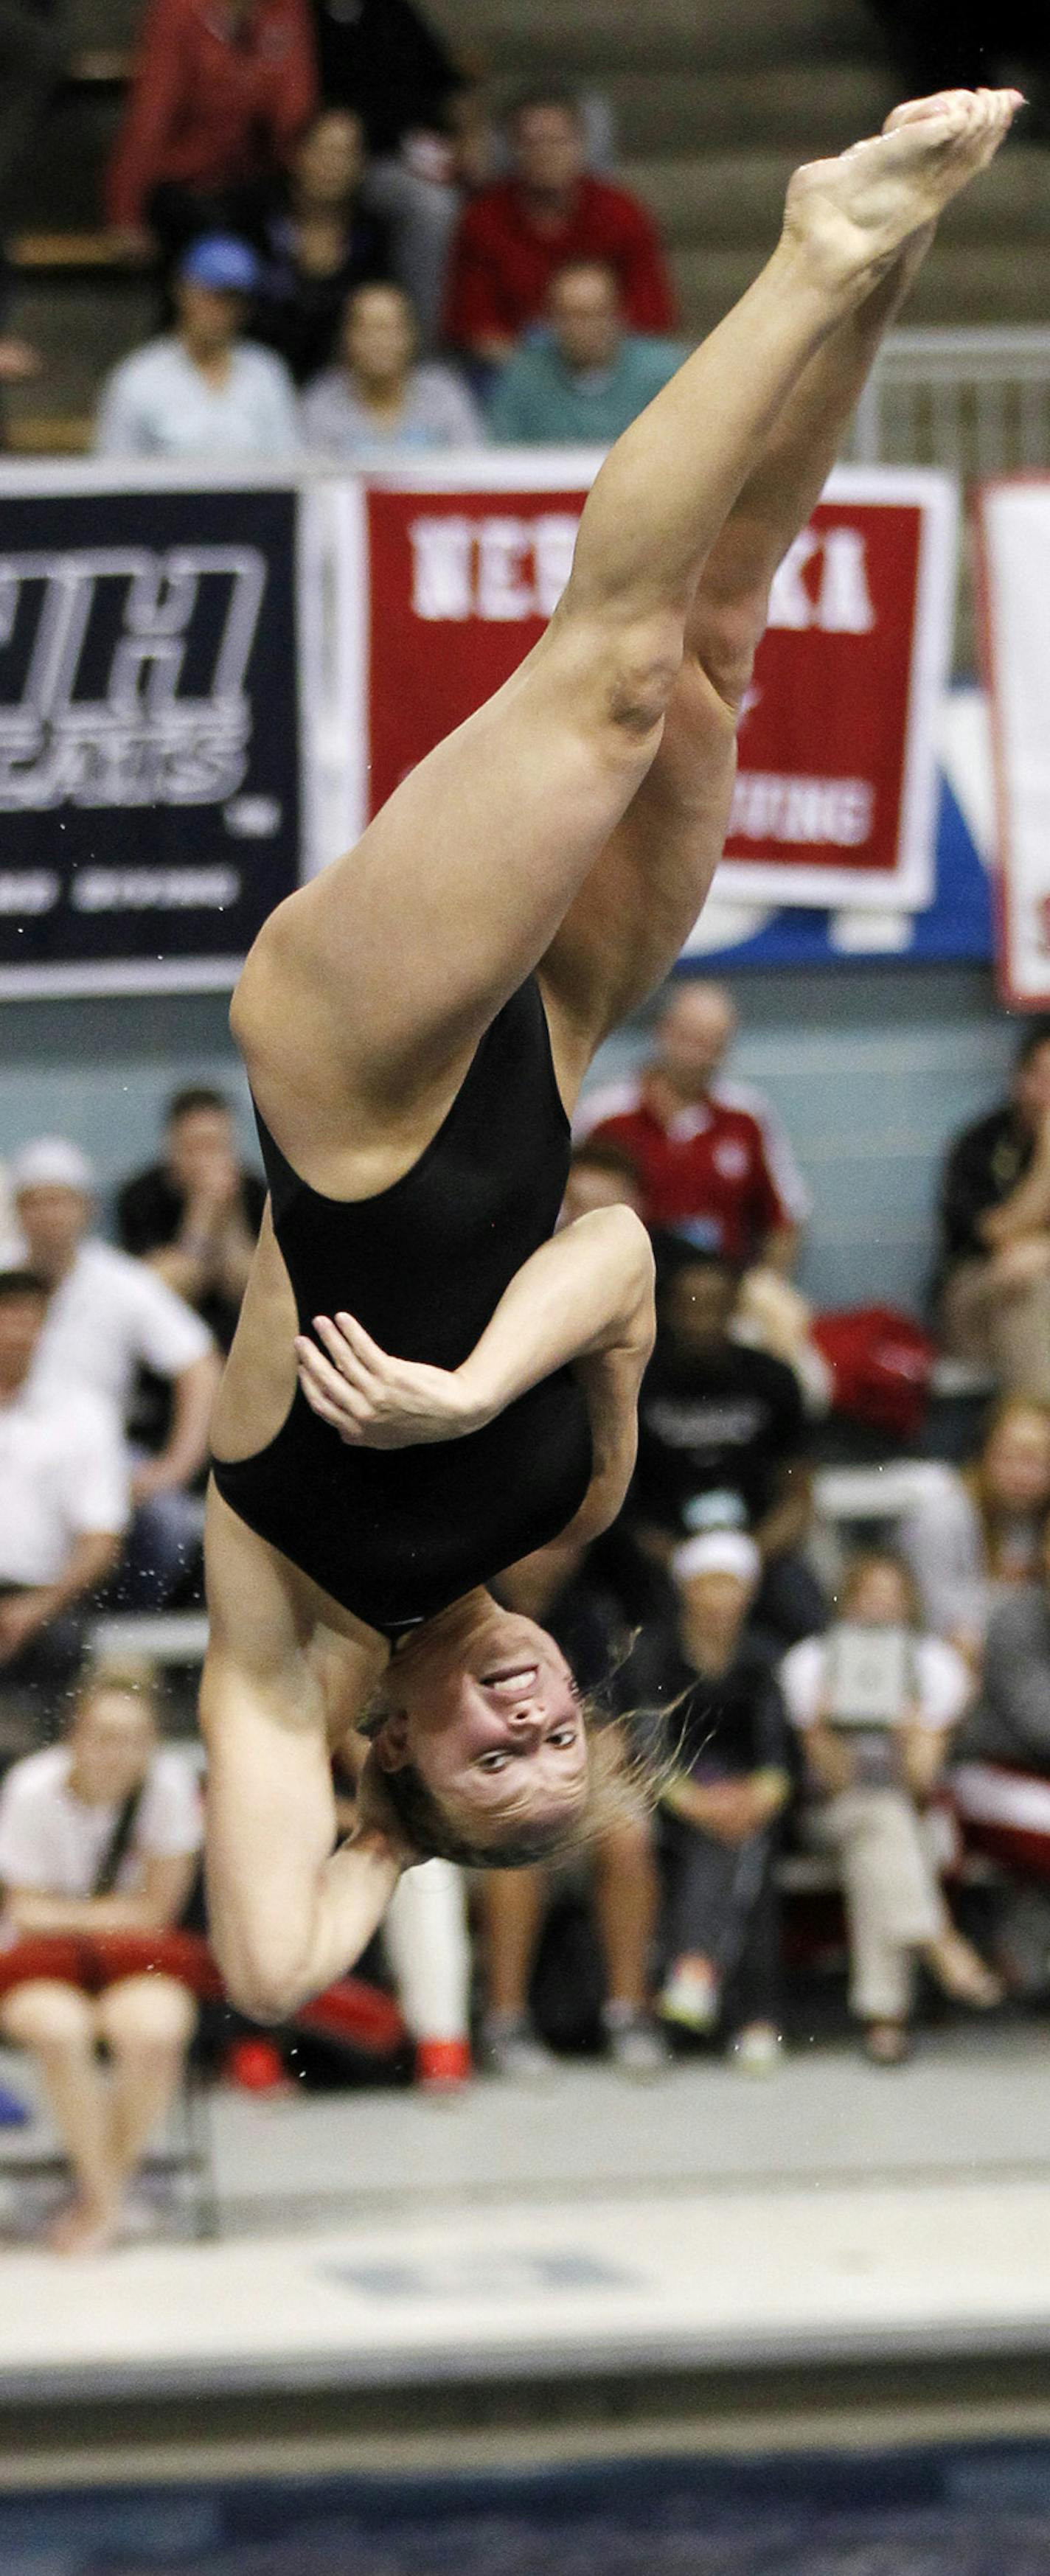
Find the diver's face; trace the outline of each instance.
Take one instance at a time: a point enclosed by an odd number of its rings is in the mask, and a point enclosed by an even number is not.
[[[569,1667],[553,1639],[532,1620],[474,1596],[441,1615],[397,1655],[386,1679],[392,1710],[376,1742],[379,1761],[389,1770],[411,1762],[458,1832],[477,1842],[549,1827],[571,1830],[587,1803],[588,1755],[583,1713]]]

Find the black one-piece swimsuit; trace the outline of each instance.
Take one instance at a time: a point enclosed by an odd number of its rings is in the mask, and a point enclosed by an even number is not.
[[[347,1310],[389,1354],[453,1370],[474,1348],[512,1277],[555,1226],[569,1165],[570,1131],[554,1073],[545,1009],[533,977],[508,1002],[485,1033],[447,1118],[416,1164],[387,1190],[360,1202],[326,1199],[301,1180],[258,1118],[275,1233],[294,1291],[301,1331],[312,1332],[313,1316]],[[385,1451],[349,1446],[311,1410],[298,1386],[286,1422],[267,1446],[243,1462],[213,1461],[214,1482],[234,1512],[360,1620],[394,1638],[560,1533],[578,1510],[590,1480],[592,1453],[585,1399],[572,1368],[551,1374],[482,1429],[457,1440]]]

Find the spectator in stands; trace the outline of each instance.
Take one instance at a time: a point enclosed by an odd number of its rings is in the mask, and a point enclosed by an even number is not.
[[[745,1273],[734,1320],[734,1338],[766,1350],[787,1362],[797,1377],[808,1413],[819,1416],[827,1412],[832,1390],[831,1373],[813,1338],[813,1312],[798,1290],[776,1269],[763,1265]],[[580,1138],[574,1146],[559,1224],[564,1224],[596,1208],[627,1204],[639,1215],[644,1213],[645,1193],[638,1161],[613,1135],[598,1131]]]
[[[403,1873],[381,1928],[382,1947],[393,1976],[400,2010],[413,2043],[415,2080],[424,2090],[447,2094],[468,2082],[471,2076],[470,2021],[472,1969],[464,1874],[458,1867],[438,1857]],[[353,1834],[358,1822],[356,1795],[369,1749],[365,1737],[356,1733],[339,1741],[334,1758],[337,1827],[341,1838]]]
[[[363,199],[364,143],[361,119],[350,112],[324,110],[304,133],[295,151],[286,204],[274,210],[264,230],[260,279],[251,314],[251,333],[281,356],[298,386],[307,382],[333,359],[348,295],[357,284],[391,276],[390,227]]]
[[[31,1270],[0,1271],[0,1694],[26,1695],[45,1718],[78,1669],[91,1599],[115,1567],[130,1511],[126,1463],[113,1412],[96,1396],[65,1382],[43,1386],[36,1380],[34,1365],[48,1308],[48,1282]]]
[[[124,2195],[178,2088],[194,2024],[194,2006],[186,1988],[149,1958],[148,1941],[140,1941],[141,1961],[122,1972],[117,1944],[109,1962],[93,1946],[105,1936],[158,1935],[176,1923],[190,1892],[203,1835],[194,1765],[184,1752],[158,1746],[154,1706],[148,1693],[117,1675],[90,1679],[79,1697],[67,1741],[15,1764],[0,1791],[0,1870],[4,1929],[19,1947],[0,1947],[0,2027],[6,2040],[31,2051],[74,2174],[74,2197],[48,2230],[48,2244],[63,2255],[93,2253],[112,2241],[120,2225]]]
[[[363,121],[371,154],[392,155],[409,139],[444,136],[456,95],[463,87],[463,71],[448,46],[411,0],[348,0],[312,0],[322,96],[328,101],[353,110]]]
[[[642,1184],[638,1165],[631,1153],[611,1139],[583,1137],[573,1148],[568,1179],[559,1222],[565,1224],[597,1209],[626,1203],[640,1216],[642,1210]]]
[[[410,298],[417,319],[421,345],[428,354],[442,348],[443,319],[451,245],[465,202],[496,175],[494,134],[477,90],[466,86],[455,93],[447,110],[447,131],[419,130],[406,134],[398,150],[383,153],[370,165],[366,183],[367,202],[390,228],[392,270]]]
[[[65,1140],[44,1138],[29,1145],[13,1160],[12,1179],[17,1213],[31,1265],[46,1282],[51,1295],[33,1365],[32,1388],[65,1397],[84,1389],[111,1405],[119,1423],[129,1426],[138,1370],[146,1368],[171,1386],[172,1418],[168,1435],[157,1455],[133,1458],[132,1491],[136,1511],[126,1583],[129,1597],[144,1605],[163,1602],[183,1572],[199,1535],[200,1506],[190,1489],[206,1463],[211,1412],[220,1368],[209,1331],[192,1309],[141,1262],[89,1235],[95,1183],[87,1158]]]
[[[398,285],[361,285],[350,297],[343,326],[341,363],[320,376],[302,399],[303,439],[310,451],[349,460],[363,452],[403,453],[476,446],[482,438],[482,425],[471,396],[450,369],[435,363],[417,364],[415,321],[407,296]]]
[[[166,1110],[163,1160],[130,1179],[118,1193],[116,1226],[123,1251],[140,1259],[203,1318],[221,1351],[230,1349],[264,1210],[267,1190],[260,1176],[239,1162],[233,1109],[222,1093],[201,1085],[175,1093]]]
[[[215,234],[198,240],[183,256],[175,292],[176,328],[147,344],[116,365],[103,386],[94,439],[95,453],[112,457],[222,458],[228,456],[288,459],[297,447],[299,434],[294,388],[281,358],[241,337],[247,302],[258,283],[259,265],[255,252],[234,237]]]
[[[628,1508],[640,1536],[664,1553],[689,1535],[726,1527],[748,1532],[759,1547],[764,1569],[755,1620],[786,1644],[824,1625],[821,1590],[802,1553],[811,1518],[811,1488],[806,1456],[809,1438],[803,1402],[796,1377],[787,1363],[733,1338],[741,1275],[725,1257],[697,1250],[678,1237],[657,1238],[657,1343],[640,1395],[638,1468]]]
[[[996,1406],[975,1462],[962,1472],[934,1461],[925,1467],[916,1497],[898,1525],[897,1541],[915,1579],[928,1625],[951,1640],[973,1665],[978,1663],[990,1614],[1018,1585],[1028,1585],[1038,1575],[1046,1529],[1050,1523],[1050,1409],[1013,1396]]]
[[[809,1210],[809,1197],[780,1124],[760,1093],[720,1080],[721,1067],[737,1029],[736,1011],[724,986],[684,979],[672,984],[655,1026],[655,1055],[629,1079],[592,1092],[582,1104],[578,1127],[589,1141],[614,1141],[634,1156],[644,1180],[643,1217],[649,1226],[687,1231],[692,1241],[746,1267],[759,1261],[787,1273],[796,1260],[800,1228]]]
[[[1006,1389],[1050,1402],[1050,1021],[1030,1026],[1019,1046],[1009,1100],[960,1135],[947,1156],[940,1202],[941,1246],[936,1298],[945,1342],[952,1353],[988,1366]]]
[[[783,1660],[781,1680],[790,1717],[801,1732],[811,1790],[819,1802],[813,1833],[836,1851],[842,1864],[849,1936],[851,2010],[864,2027],[866,2052],[878,2065],[898,2065],[907,2055],[914,1961],[920,1956],[945,1992],[979,2010],[1001,2001],[1001,1985],[953,1924],[941,1892],[939,1873],[945,1855],[932,1800],[971,1687],[967,1665],[949,1644],[922,1631],[915,1589],[905,1565],[890,1552],[856,1558],[841,1588],[838,1622],[823,1635],[799,1642]]]
[[[571,262],[587,259],[605,262],[617,276],[625,322],[632,331],[659,334],[674,330],[675,301],[654,223],[629,193],[586,173],[587,137],[580,103],[571,92],[545,88],[521,97],[510,120],[511,177],[482,191],[464,213],[453,243],[445,322],[447,339],[483,368],[505,365],[522,334],[543,318],[552,275]]]
[[[781,1695],[766,1652],[748,1630],[748,1614],[761,1579],[762,1559],[753,1541],[740,1532],[722,1531],[690,1539],[671,1560],[680,1605],[678,1638],[659,1675],[656,1696],[674,1712],[668,1724],[677,1767],[661,1798],[661,1834],[667,1882],[664,1942],[668,1964],[658,2009],[665,2020],[694,2033],[708,2033],[728,2016],[735,2059],[745,2071],[767,2072],[780,2056],[778,1985],[780,1945],[774,1870],[778,1822],[790,1794],[786,1725]]]
[[[299,138],[317,106],[316,58],[307,0],[158,0],[151,0],[142,29],[130,98],[107,178],[107,217],[119,241],[128,251],[148,255],[158,239],[167,261],[177,262],[194,238],[216,231],[257,235]]]
[[[658,1889],[651,1825],[628,1801],[590,1848],[591,1881],[607,1993],[602,2010],[603,2035],[612,2062],[625,2076],[643,2078],[660,2074],[667,2052],[649,2010],[650,1955],[656,1920]],[[533,2027],[529,2004],[530,1984],[552,1889],[552,1871],[543,1866],[513,1871],[486,1871],[476,1890],[483,1949],[484,2004],[482,2046],[489,2071],[509,2079],[536,2080],[551,2072],[554,2061]],[[619,1602],[589,1575],[585,1550],[558,1542],[535,1553],[502,1579],[501,1598],[524,1615],[541,1620],[569,1657],[580,1688],[602,1690],[612,1706],[627,1711],[634,1703],[634,1673]]]
[[[1044,1530],[1038,1576],[1000,1603],[990,1619],[978,1692],[957,1734],[951,1792],[969,1843],[990,1856],[1010,1877],[997,1906],[996,1953],[1011,1989],[1044,2000],[1050,1987],[1050,1524]]]
[[[496,443],[607,445],[613,443],[657,394],[681,364],[685,352],[678,342],[625,329],[619,275],[604,260],[575,259],[555,271],[547,291],[547,330],[518,346],[497,379],[489,411],[489,433]]]

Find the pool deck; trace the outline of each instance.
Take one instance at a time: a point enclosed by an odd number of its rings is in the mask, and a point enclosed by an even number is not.
[[[577,2374],[735,2369],[926,2356],[1050,2354],[1050,2040],[1036,2027],[947,2031],[926,2040],[912,2065],[888,2075],[843,2048],[806,2051],[760,2082],[716,2063],[679,2066],[657,2084],[630,2085],[599,2064],[568,2064],[541,2090],[480,2083],[448,2103],[393,2090],[266,2100],[217,2091],[209,2108],[222,2233],[215,2243],[142,2240],[90,2261],[60,2262],[12,2239],[25,2186],[6,2174],[7,2239],[0,2256],[0,2404],[276,2390],[353,2390],[535,2381],[566,2384]],[[2,2158],[39,2151],[43,2132],[39,2127],[0,2138]],[[25,2090],[25,2068],[9,2059],[1,2071]]]

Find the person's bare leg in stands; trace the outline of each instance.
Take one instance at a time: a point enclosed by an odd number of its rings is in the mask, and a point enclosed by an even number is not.
[[[109,2089],[98,2058],[96,2008],[91,1999],[56,1979],[35,1979],[13,1989],[0,2012],[0,2030],[14,2045],[27,2049],[36,2060],[50,2108],[75,2178],[74,2197],[47,2228],[47,2241],[55,2252],[75,2254],[99,2249],[114,2233],[119,2202],[119,2180],[112,2153]]]
[[[105,1992],[96,2006],[98,2027],[111,2057],[110,2148],[118,2198],[134,2174],[151,2139],[162,2129],[178,2090],[196,2017],[194,2001],[185,1988],[167,1974],[150,1974],[124,1978]]]

